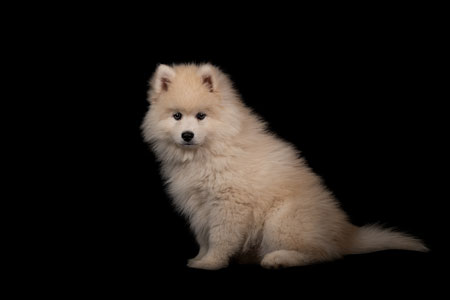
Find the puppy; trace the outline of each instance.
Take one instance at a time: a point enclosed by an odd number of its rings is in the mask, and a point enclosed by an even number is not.
[[[187,218],[200,248],[198,255],[187,263],[189,267],[213,270],[226,267],[233,258],[245,263],[257,263],[266,268],[292,267],[337,259],[347,254],[361,253],[391,249],[422,251],[428,250],[420,240],[402,233],[374,226],[359,227],[352,225],[334,197],[307,165],[293,146],[267,131],[266,124],[244,104],[227,76],[216,67],[209,64],[196,65],[188,64],[171,66],[160,65],[152,77],[148,96],[150,107],[141,126],[144,138],[151,146],[161,164],[162,174],[175,207]]]

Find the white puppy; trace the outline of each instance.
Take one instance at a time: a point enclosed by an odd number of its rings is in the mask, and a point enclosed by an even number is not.
[[[357,227],[351,224],[333,196],[323,185],[320,178],[314,174],[293,146],[268,132],[264,123],[243,104],[227,76],[211,64],[191,65],[160,65],[153,76],[149,93],[150,108],[142,125],[144,139],[150,143],[162,165],[162,173],[176,207],[189,221],[200,248],[199,254],[188,262],[189,267],[205,269],[219,269],[227,266],[231,258],[250,263],[258,263],[267,268],[291,267],[340,258],[345,254],[360,253],[391,249],[427,251],[426,247],[417,239],[402,233],[373,226]]]

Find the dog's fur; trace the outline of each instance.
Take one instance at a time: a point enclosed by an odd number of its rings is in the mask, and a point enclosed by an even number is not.
[[[339,258],[346,254],[370,252],[388,249],[400,249],[422,251],[428,251],[420,240],[402,233],[374,226],[357,227],[351,224],[333,196],[323,185],[320,178],[309,168],[293,146],[268,132],[263,121],[243,104],[227,76],[216,67],[209,64],[196,65],[160,65],[151,79],[149,94],[150,108],[141,127],[145,140],[150,143],[162,166],[162,173],[175,206],[189,221],[200,248],[199,254],[188,262],[189,267],[205,269],[219,269],[227,266],[232,257],[242,262],[260,263],[263,267],[272,268],[299,266]],[[194,132],[194,137],[190,144],[183,141],[181,134],[186,131]],[[200,111],[207,116],[202,120],[195,118]],[[173,115],[179,111],[183,117],[176,121]]]

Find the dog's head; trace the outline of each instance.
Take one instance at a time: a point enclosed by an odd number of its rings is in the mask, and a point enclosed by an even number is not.
[[[190,64],[169,66],[165,65],[159,65],[150,82],[149,98],[150,108],[142,126],[145,139],[150,142],[168,145],[173,145],[183,150],[191,151],[204,146],[214,140],[224,140],[238,133],[240,127],[239,112],[243,107],[238,100],[229,80],[218,68],[209,64],[197,65]]]

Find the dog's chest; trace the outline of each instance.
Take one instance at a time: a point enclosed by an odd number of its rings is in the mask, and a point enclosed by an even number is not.
[[[219,191],[227,185],[227,177],[229,177],[226,171],[212,167],[206,162],[202,163],[188,164],[172,169],[167,180],[169,189],[168,190],[175,202],[176,206],[183,210],[195,210],[206,203],[214,200]]]

